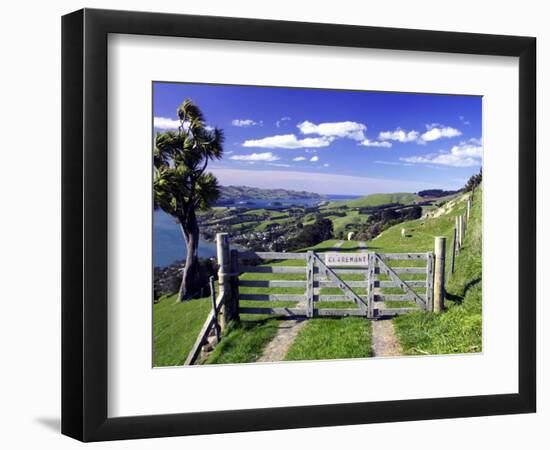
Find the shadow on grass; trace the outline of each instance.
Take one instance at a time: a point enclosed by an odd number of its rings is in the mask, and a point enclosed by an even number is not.
[[[467,293],[469,289],[473,288],[473,287],[481,282],[481,277],[477,277],[477,278],[470,280],[464,287],[461,293],[461,295],[452,294],[448,292],[446,292],[445,296],[447,300],[451,301],[458,305],[462,304]]]

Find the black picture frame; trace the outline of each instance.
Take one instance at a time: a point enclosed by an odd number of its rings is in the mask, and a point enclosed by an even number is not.
[[[84,9],[62,17],[62,433],[83,441],[92,441],[342,425],[536,412],[536,398],[536,38],[528,37],[447,32],[249,19]],[[518,392],[507,394],[287,407],[109,418],[107,414],[108,385],[107,374],[107,197],[107,38],[109,33],[248,41],[488,55],[514,56],[519,58],[519,293],[519,381]]]

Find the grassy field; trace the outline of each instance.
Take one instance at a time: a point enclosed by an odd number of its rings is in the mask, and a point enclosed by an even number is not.
[[[334,235],[338,236],[337,235],[341,232],[345,234],[347,225],[353,224],[355,225],[366,224],[369,216],[365,214],[361,214],[357,211],[348,211],[346,215],[342,217],[336,216],[327,216],[327,218],[331,220],[333,224]]]
[[[355,199],[329,202],[321,206],[319,211],[324,213],[326,218],[330,219],[333,224],[334,235],[337,236],[347,231],[349,226],[356,227],[367,223],[369,216],[351,208],[379,206],[390,203],[411,204],[420,199],[417,195],[409,193],[395,193],[393,194],[373,194]],[[317,214],[309,213],[298,219],[285,209],[281,210],[264,208],[255,208],[257,209],[244,210],[243,214],[249,217],[246,221],[232,225],[233,231],[243,233],[268,231],[271,227],[280,225],[291,226],[299,219],[304,226],[315,222]],[[220,219],[233,208],[218,207],[210,211],[213,220]],[[228,214],[239,214],[235,211]],[[341,217],[342,212],[346,214]]]
[[[243,314],[239,323],[234,323],[225,331],[221,341],[206,361],[206,364],[245,363],[256,361],[262,354],[264,348],[273,338],[276,335],[278,322],[276,318],[266,319],[249,319]]]
[[[433,219],[418,219],[401,223],[387,229],[371,241],[368,242],[368,248],[379,253],[391,253],[422,252],[433,251],[434,247],[434,236],[443,236],[447,237],[447,244],[450,249],[455,220],[454,216],[462,212],[466,208],[460,205],[450,214]],[[405,237],[401,237],[401,228],[405,229]]]
[[[476,193],[473,204],[472,212],[465,239],[465,243],[455,262],[455,270],[454,275],[448,278],[446,289],[447,295],[445,304],[447,311],[441,314],[427,313],[416,313],[402,316],[394,319],[394,323],[400,344],[405,354],[438,354],[480,352],[482,348],[482,303],[481,280],[482,275],[481,258],[482,239],[481,224],[481,187]]]
[[[410,204],[418,200],[419,198],[416,194],[408,193],[394,193],[390,194],[373,194],[351,200],[337,201],[330,202],[323,206],[323,208],[329,209],[340,206],[355,207],[366,207],[377,206],[390,203]]]
[[[347,208],[370,207],[391,203],[410,204],[420,199],[417,195],[409,193],[395,193],[393,194],[373,194],[355,199],[351,200],[333,201],[321,206],[320,210],[329,215],[325,217],[331,220],[333,224],[334,233],[337,237],[341,233],[345,234],[349,225],[360,225],[368,223],[369,214],[361,214],[356,210],[351,210]],[[331,212],[345,212],[346,216],[330,215]]]
[[[371,322],[365,318],[357,317],[344,317],[340,318],[318,318],[310,319],[306,325],[300,332],[286,355],[285,360],[290,361],[339,359],[350,358],[360,358],[372,356],[371,345]]]
[[[177,302],[177,295],[162,297],[153,307],[153,365],[156,367],[182,365],[186,358],[211,308],[210,298],[192,300],[181,303]]]

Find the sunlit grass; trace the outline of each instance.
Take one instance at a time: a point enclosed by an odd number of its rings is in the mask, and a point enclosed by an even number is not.
[[[180,365],[184,362],[212,306],[210,297],[202,299],[191,300],[184,302],[177,302],[177,294],[161,298],[153,307],[153,366],[158,367]]]

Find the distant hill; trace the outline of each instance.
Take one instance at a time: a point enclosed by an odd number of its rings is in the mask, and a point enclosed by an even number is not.
[[[369,207],[387,204],[393,204],[397,203],[405,205],[406,204],[410,204],[420,200],[420,197],[412,193],[392,193],[390,194],[373,194],[358,198],[359,199],[331,202],[325,206],[329,208],[341,206],[347,206],[351,208],[358,207]]]
[[[226,203],[231,201],[262,200],[270,200],[274,201],[286,199],[313,199],[322,200],[324,197],[319,194],[303,191],[298,191],[282,189],[267,189],[245,186],[221,186],[221,195],[218,203]]]

